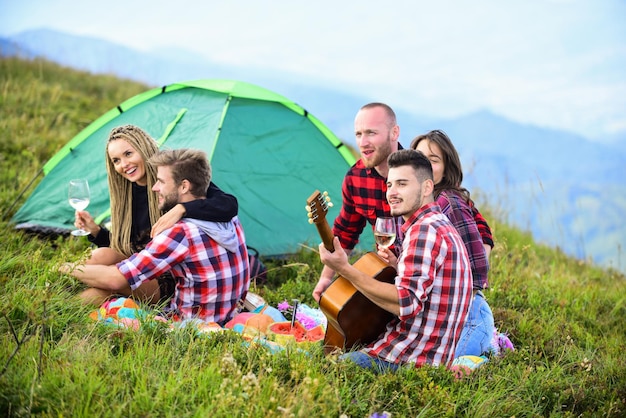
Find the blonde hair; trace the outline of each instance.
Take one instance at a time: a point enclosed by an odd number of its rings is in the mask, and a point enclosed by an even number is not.
[[[131,256],[134,252],[131,243],[132,213],[132,183],[117,172],[108,154],[108,143],[120,139],[127,141],[141,156],[144,162],[148,194],[148,207],[151,225],[155,223],[160,216],[157,193],[150,192],[156,181],[156,169],[148,164],[148,159],[158,152],[158,146],[155,140],[143,130],[133,125],[125,125],[113,129],[110,134],[105,151],[105,158],[107,162],[107,168],[110,198],[111,216],[111,247],[127,257]]]

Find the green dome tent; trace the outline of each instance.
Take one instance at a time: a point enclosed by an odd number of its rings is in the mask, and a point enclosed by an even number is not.
[[[142,128],[158,141],[161,148],[197,148],[206,151],[212,165],[214,182],[221,188],[239,198],[239,214],[249,245],[268,256],[295,253],[302,243],[316,244],[320,241],[316,228],[308,223],[305,208],[307,198],[316,190],[328,191],[335,204],[328,214],[329,224],[337,214],[341,199],[341,184],[344,174],[355,161],[353,154],[327,127],[301,107],[283,96],[254,85],[231,80],[203,80],[173,84],[150,90],[131,98],[103,115],[68,142],[43,168],[44,177],[30,196],[12,218],[17,228],[47,233],[66,233],[73,228],[74,211],[67,201],[67,185],[71,178],[88,178],[91,191],[91,200],[88,209],[99,221],[108,218],[109,198],[105,161],[105,147],[111,128],[131,123]]]

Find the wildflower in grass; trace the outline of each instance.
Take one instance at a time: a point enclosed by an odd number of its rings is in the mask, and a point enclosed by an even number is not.
[[[220,371],[223,376],[235,375],[239,372],[237,363],[231,353],[226,353],[221,360],[221,371]]]
[[[291,408],[287,408],[279,406],[278,405],[277,410],[283,414],[283,416],[292,416],[291,412]]]
[[[371,415],[370,414],[370,418],[391,418],[391,414],[388,412],[385,411],[381,413],[376,412]]]
[[[230,378],[224,378],[221,383],[220,385],[220,389],[223,391],[226,390],[230,390],[230,389],[232,386],[232,382]]]
[[[284,301],[279,303],[277,306],[278,310],[283,313],[288,312],[290,311],[292,307],[289,304],[285,299]]]
[[[591,371],[592,367],[592,364],[590,360],[589,360],[586,356],[580,364],[581,368],[586,371]]]
[[[241,386],[243,391],[248,394],[254,392],[259,387],[259,383],[257,377],[253,372],[249,372],[249,373],[243,376],[241,380]]]

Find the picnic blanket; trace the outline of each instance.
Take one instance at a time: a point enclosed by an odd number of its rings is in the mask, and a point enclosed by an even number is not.
[[[302,349],[310,348],[310,344],[322,341],[325,333],[326,319],[321,310],[311,308],[305,304],[297,304],[294,320],[290,320],[283,314],[294,308],[284,302],[279,305],[280,309],[264,304],[257,307],[253,312],[239,312],[227,323],[223,327],[215,322],[209,322],[196,319],[173,320],[148,309],[144,309],[132,299],[124,297],[119,297],[108,301],[89,314],[90,318],[101,323],[113,326],[140,330],[142,325],[154,321],[165,323],[172,330],[179,328],[191,327],[199,334],[206,334],[231,330],[241,334],[247,342],[263,345],[274,351],[282,349],[287,346],[294,345]],[[288,314],[293,318],[294,312]]]
[[[120,297],[108,301],[90,314],[92,319],[109,325],[140,330],[142,325],[151,321],[163,322],[171,329],[191,327],[200,335],[231,330],[241,334],[245,342],[252,345],[260,345],[268,348],[273,352],[291,347],[303,350],[309,350],[312,344],[318,344],[323,340],[327,323],[325,315],[318,309],[312,308],[305,304],[289,305],[286,301],[279,303],[277,307],[270,306],[263,301],[251,311],[241,311],[223,327],[214,322],[207,322],[197,319],[172,320],[139,306],[136,302],[129,298]],[[456,358],[450,368],[458,378],[466,376],[489,361],[488,357],[467,355]],[[502,355],[509,350],[515,350],[507,335],[496,331],[492,343],[495,355]]]

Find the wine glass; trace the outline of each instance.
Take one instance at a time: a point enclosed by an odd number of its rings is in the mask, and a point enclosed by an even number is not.
[[[74,179],[69,182],[68,196],[70,205],[77,211],[82,211],[87,207],[90,201],[90,197],[88,181],[85,179]],[[84,236],[89,234],[90,232],[82,229],[72,230],[71,234],[75,236]]]
[[[387,248],[395,242],[396,236],[396,219],[392,217],[378,217],[376,220],[374,234],[376,243],[383,248]]]

